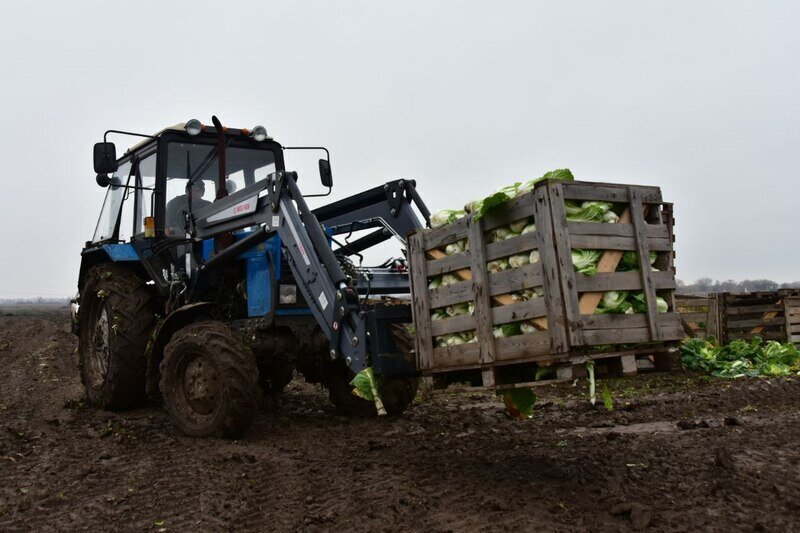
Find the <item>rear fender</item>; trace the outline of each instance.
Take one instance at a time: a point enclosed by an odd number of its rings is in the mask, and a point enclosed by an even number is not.
[[[169,342],[173,334],[184,327],[202,318],[210,316],[214,307],[214,303],[204,302],[199,302],[186,305],[174,311],[156,325],[146,350],[147,364],[147,395],[157,395],[159,391],[159,367],[163,357],[164,348]]]

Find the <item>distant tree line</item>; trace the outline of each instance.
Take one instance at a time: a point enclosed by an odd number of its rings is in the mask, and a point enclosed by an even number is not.
[[[800,288],[800,281],[785,283],[780,283],[767,279],[746,280],[739,282],[732,280],[721,281],[706,277],[697,280],[689,285],[681,280],[677,280],[678,292],[684,294],[703,294],[724,292],[741,293],[760,291],[771,291],[788,288]]]
[[[68,305],[70,302],[70,298],[65,297],[61,298],[49,297],[32,297],[26,298],[0,298],[0,304],[12,305],[19,305],[23,304],[32,305],[48,305],[61,304]]]

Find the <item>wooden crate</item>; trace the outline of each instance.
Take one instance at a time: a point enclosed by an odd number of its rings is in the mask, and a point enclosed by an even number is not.
[[[787,343],[791,334],[791,328],[787,329],[787,320],[785,302],[787,298],[795,298],[800,297],[800,290],[794,289],[783,289],[776,291],[763,291],[737,294],[731,293],[723,293],[721,309],[722,341],[726,343],[740,339],[750,340],[757,336],[765,340],[774,340]]]
[[[688,295],[676,295],[676,307],[681,316],[682,324],[687,337],[714,338],[721,341],[720,322],[720,313],[719,298],[717,294],[710,294],[703,297]]]
[[[479,386],[506,386],[530,382],[540,366],[570,365],[588,358],[599,358],[621,352],[646,353],[664,350],[684,337],[674,298],[675,284],[671,204],[663,203],[659,188],[639,186],[552,180],[538,184],[534,190],[485,215],[480,221],[468,216],[441,228],[415,231],[408,239],[414,318],[417,335],[417,366],[427,377],[447,372]],[[622,212],[619,223],[569,222],[566,216],[565,200],[613,202]],[[644,291],[648,312],[629,315],[599,315],[593,314],[606,290]],[[523,218],[535,219],[536,232],[497,242],[488,242],[487,235],[491,230]],[[604,250],[595,276],[574,273],[571,255],[572,248]],[[486,262],[534,250],[539,251],[540,262],[501,272],[487,273]],[[431,310],[467,302],[474,303],[474,314],[439,320],[431,320]],[[495,338],[492,333],[494,326],[523,321],[535,326],[536,332],[505,338]],[[435,346],[435,337],[470,330],[476,331],[477,342],[446,347]],[[639,253],[640,271],[615,272],[625,250]],[[445,274],[456,275],[461,281],[443,288],[428,289],[430,278]],[[467,238],[469,252],[446,256],[443,247]],[[525,289],[539,290],[543,297],[517,302],[509,294]],[[656,294],[667,299],[669,313],[657,313]],[[657,272],[650,268],[649,251],[658,251]]]
[[[800,296],[788,296],[784,298],[784,313],[787,336],[786,341],[794,344],[800,348]]]

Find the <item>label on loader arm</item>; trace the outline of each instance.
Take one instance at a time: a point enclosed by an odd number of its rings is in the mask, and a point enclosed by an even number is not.
[[[296,229],[294,225],[289,217],[285,217],[285,221],[289,228],[295,241],[295,243],[307,267],[311,265],[310,261],[305,249],[301,242],[298,234]]]
[[[322,310],[324,311],[328,305],[328,301],[324,293],[325,292],[320,292],[319,298],[319,302]]]

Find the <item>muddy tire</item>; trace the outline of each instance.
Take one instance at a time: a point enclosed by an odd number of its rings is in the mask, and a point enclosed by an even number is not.
[[[355,375],[340,360],[327,366],[324,379],[324,383],[329,392],[330,401],[335,405],[338,413],[347,416],[361,417],[365,418],[378,416],[374,403],[355,396],[352,392],[354,387],[349,383]],[[397,377],[384,379],[380,393],[385,408],[388,415],[401,415],[413,401],[416,395],[418,386],[418,378]]]
[[[89,403],[107,410],[116,411],[141,405],[146,400],[145,381],[146,363],[145,350],[152,330],[155,324],[155,317],[151,295],[144,282],[131,272],[111,263],[92,267],[87,274],[87,279],[81,291],[80,323],[79,328],[79,361],[82,381],[85,387]]]
[[[160,388],[166,408],[175,425],[186,435],[197,437],[221,436],[227,438],[236,438],[244,434],[251,424],[256,414],[259,396],[258,373],[254,356],[239,335],[224,323],[216,321],[204,321],[192,324],[176,332],[166,346],[160,368]]]

